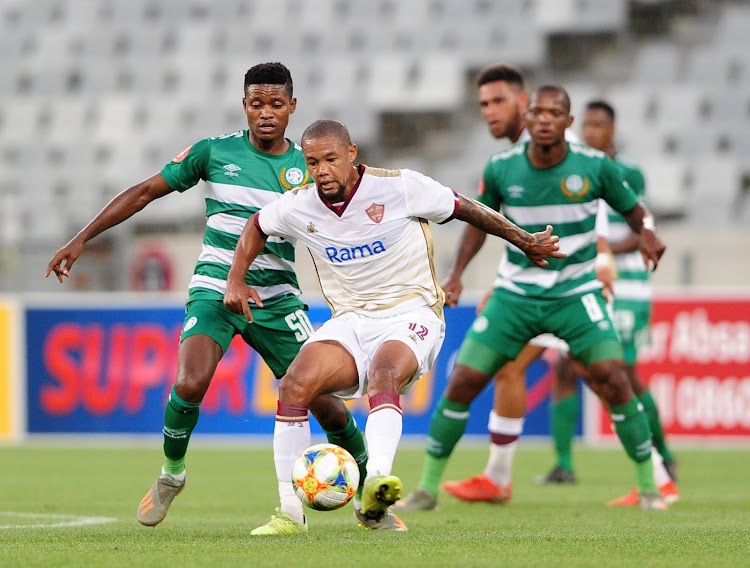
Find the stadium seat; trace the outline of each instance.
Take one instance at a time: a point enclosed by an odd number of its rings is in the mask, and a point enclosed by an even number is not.
[[[537,0],[534,4],[534,20],[539,29],[549,34],[553,33],[600,32],[622,29],[626,21],[627,7],[625,0],[601,0],[591,1],[569,0]]]
[[[644,159],[636,160],[644,173],[650,206],[656,216],[665,216],[684,215],[687,209],[685,188],[686,178],[686,163],[678,158],[672,159],[658,158]]]
[[[740,195],[739,187],[740,181],[740,172],[738,162],[732,157],[705,157],[691,161],[689,180],[689,219],[695,224],[717,223],[728,224],[733,214],[733,208],[738,204]]]
[[[678,79],[681,63],[681,54],[679,46],[672,42],[646,44],[639,49],[632,69],[631,80],[637,84],[649,85],[658,84],[672,84]]]

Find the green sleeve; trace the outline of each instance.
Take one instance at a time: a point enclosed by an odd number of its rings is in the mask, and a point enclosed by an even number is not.
[[[643,174],[639,168],[635,166],[631,166],[626,169],[625,179],[633,190],[643,201],[647,201],[646,194],[645,180]]]
[[[211,139],[203,139],[189,147],[177,156],[160,171],[170,187],[179,192],[183,192],[194,186],[202,179],[206,179],[211,147]]]
[[[624,171],[619,168],[615,162],[608,158],[601,161],[600,176],[602,182],[603,192],[603,198],[614,210],[623,215],[632,210],[638,202],[638,197],[625,178]]]
[[[482,179],[480,185],[480,189],[477,197],[477,201],[499,212],[502,201],[499,189],[498,171],[491,159],[485,167]]]

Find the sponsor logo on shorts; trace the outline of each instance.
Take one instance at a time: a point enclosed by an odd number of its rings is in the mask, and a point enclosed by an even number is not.
[[[192,316],[192,317],[188,319],[184,326],[183,331],[187,331],[189,330],[197,324],[198,318],[194,316]]]
[[[487,330],[489,326],[489,322],[486,316],[479,316],[475,321],[472,326],[473,331],[477,333],[482,333]]]
[[[610,329],[610,322],[607,320],[602,320],[597,323],[598,328],[602,330],[606,330]]]

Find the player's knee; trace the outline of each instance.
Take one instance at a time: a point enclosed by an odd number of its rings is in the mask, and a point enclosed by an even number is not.
[[[609,361],[601,361],[590,365],[588,369],[592,380],[597,386],[596,390],[605,401],[611,405],[617,405],[626,403],[633,397],[633,390],[630,384],[624,362],[616,360]]]
[[[321,395],[312,400],[309,406],[310,411],[323,429],[329,432],[343,430],[348,424],[349,414],[343,400],[330,395]]]
[[[317,394],[315,387],[316,382],[314,377],[293,372],[291,368],[282,378],[279,384],[279,400],[295,404],[305,405],[309,406]]]
[[[211,376],[207,377],[203,374],[195,371],[188,370],[184,370],[178,373],[175,384],[175,391],[182,400],[193,403],[201,402],[205,395],[210,384]]]

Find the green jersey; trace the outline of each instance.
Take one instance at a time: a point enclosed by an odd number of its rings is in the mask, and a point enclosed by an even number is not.
[[[540,169],[533,166],[527,158],[527,142],[517,144],[491,157],[485,168],[478,199],[482,203],[505,214],[509,219],[529,232],[544,231],[548,223],[553,226],[555,234],[560,237],[560,250],[568,255],[562,259],[548,259],[549,265],[543,268],[534,264],[517,248],[510,244],[499,268],[495,286],[524,296],[550,298],[582,294],[601,287],[595,276],[596,239],[595,224],[600,198],[618,212],[625,214],[637,204],[638,198],[625,182],[617,165],[602,152],[580,144],[567,143],[568,151],[563,161],[553,167]]]
[[[206,226],[202,248],[189,287],[189,301],[200,298],[222,300],[226,288],[226,280],[238,241],[248,218],[265,205],[278,199],[283,193],[310,180],[300,146],[290,142],[289,151],[280,155],[270,154],[260,151],[250,143],[247,129],[214,138],[200,140],[185,150],[162,169],[162,174],[170,187],[181,193],[196,185],[200,179],[205,180]],[[286,294],[300,295],[300,290],[294,270],[295,242],[289,239],[269,237],[265,247],[249,268],[245,281],[256,289],[263,300]]]
[[[649,301],[651,297],[651,289],[648,283],[649,274],[640,251],[636,250],[630,252],[618,254],[614,256],[618,277],[614,284],[615,288],[615,299],[622,299]],[[639,197],[643,202],[645,198],[645,182],[643,174],[636,164],[618,153],[615,157],[616,163],[620,168],[624,179],[630,187]],[[612,245],[621,242],[627,238],[632,232],[625,220],[620,214],[610,208],[609,216],[608,240]]]

